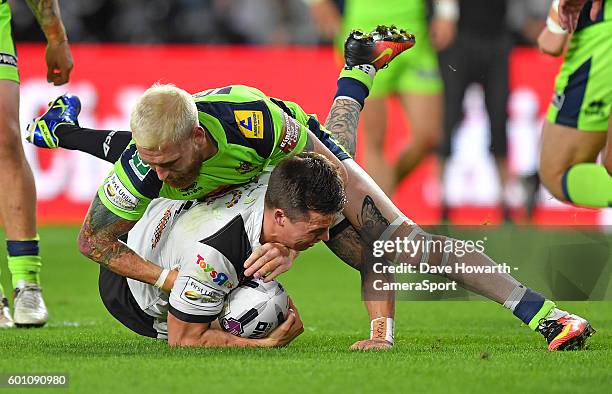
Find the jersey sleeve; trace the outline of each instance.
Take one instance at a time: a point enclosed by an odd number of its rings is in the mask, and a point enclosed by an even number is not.
[[[169,312],[178,319],[191,323],[208,323],[214,321],[220,314],[223,308],[225,295],[229,293],[228,284],[236,279],[223,269],[231,264],[222,253],[208,245],[197,243],[194,247],[182,253],[180,270],[169,297]]]
[[[137,221],[143,216],[145,211],[151,200],[158,197],[162,186],[162,182],[157,177],[156,173],[151,170],[149,166],[143,163],[139,156],[135,144],[132,142],[122,154],[105,180],[103,184],[98,190],[98,196],[106,208],[121,218],[128,220]]]
[[[279,125],[276,129],[275,145],[268,164],[275,165],[286,157],[294,155],[301,152],[304,148],[306,144],[308,136],[308,122],[309,116],[295,103],[271,98],[271,100],[276,107],[277,116]]]

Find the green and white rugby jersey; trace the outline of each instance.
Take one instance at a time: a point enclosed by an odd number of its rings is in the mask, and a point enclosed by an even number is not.
[[[276,164],[284,158],[301,152],[305,146],[309,129],[340,159],[350,157],[335,142],[327,130],[322,128],[314,116],[307,115],[297,104],[268,97],[256,88],[238,85],[234,85],[221,88],[212,89],[193,95],[198,111],[199,121],[217,143],[218,152],[202,164],[199,175],[193,185],[185,189],[176,189],[159,180],[155,171],[141,160],[133,140],[128,146],[98,191],[98,195],[104,205],[117,216],[129,220],[137,220],[141,218],[151,200],[160,197],[176,200],[186,200],[197,199],[220,192],[231,186],[246,183],[261,173],[265,167]]]

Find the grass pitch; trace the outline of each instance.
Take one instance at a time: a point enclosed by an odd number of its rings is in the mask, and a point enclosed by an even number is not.
[[[599,332],[590,340],[588,351],[549,353],[541,336],[525,327],[508,311],[491,302],[472,301],[440,302],[398,302],[396,318],[396,344],[391,351],[376,353],[358,353],[347,350],[352,343],[368,336],[368,318],[360,299],[358,273],[341,263],[322,245],[302,254],[291,271],[280,278],[295,302],[305,323],[305,333],[285,349],[169,349],[165,343],[138,336],[122,326],[107,313],[98,296],[97,283],[98,266],[78,254],[75,244],[77,229],[72,227],[50,227],[41,229],[41,249],[45,260],[42,275],[45,298],[51,313],[50,322],[43,329],[19,329],[0,331],[0,373],[69,373],[69,388],[47,388],[51,392],[99,393],[148,392],[228,392],[307,393],[414,392],[418,393],[481,392],[608,392],[612,383],[612,302],[584,302],[560,303],[561,307],[588,318]],[[4,289],[11,289],[5,260],[0,261]],[[0,388],[0,392],[36,392],[40,389]]]

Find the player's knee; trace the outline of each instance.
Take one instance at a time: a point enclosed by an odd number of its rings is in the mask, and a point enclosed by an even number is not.
[[[3,136],[0,139],[0,162],[7,164],[8,163],[16,163],[25,162],[25,155],[19,138],[15,138]],[[0,135],[2,135],[1,131]]]

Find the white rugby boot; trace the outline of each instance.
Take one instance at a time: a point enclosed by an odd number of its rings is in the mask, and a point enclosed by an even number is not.
[[[1,292],[0,295],[0,329],[6,328],[10,328],[14,327],[14,323],[10,313],[10,310],[8,305],[8,301]]]
[[[42,294],[42,289],[38,284],[19,281],[14,291],[14,322],[17,327],[42,327],[48,320],[48,312]]]

